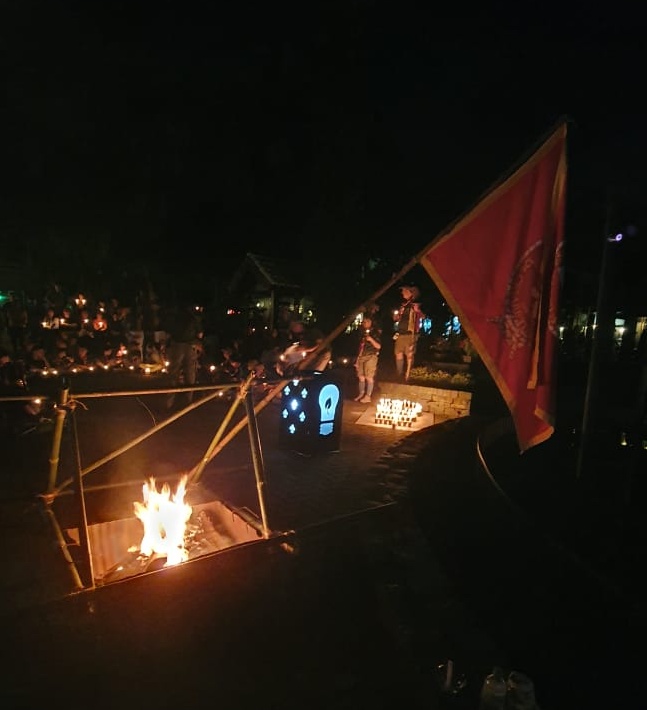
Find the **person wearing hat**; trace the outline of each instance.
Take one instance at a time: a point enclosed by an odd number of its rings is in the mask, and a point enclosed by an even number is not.
[[[422,322],[425,316],[418,301],[420,294],[418,287],[412,284],[403,284],[400,288],[402,301],[398,310],[394,312],[395,329],[394,338],[394,353],[397,377],[401,380],[408,381],[415,356],[417,342]]]

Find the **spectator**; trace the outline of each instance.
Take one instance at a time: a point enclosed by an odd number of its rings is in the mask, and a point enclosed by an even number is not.
[[[301,367],[307,370],[317,372],[323,372],[329,368],[332,355],[332,350],[330,346],[326,346],[317,353],[312,360],[306,360],[306,364]],[[311,328],[306,331],[301,342],[305,353],[306,359],[312,353],[320,347],[324,340],[323,332],[315,328]]]
[[[45,370],[51,369],[51,365],[46,355],[45,347],[40,343],[33,343],[31,345],[26,363],[27,370],[32,373],[39,373]]]
[[[110,369],[114,367],[118,364],[115,348],[110,341],[104,341],[101,354],[95,359],[95,364],[99,367],[105,369]]]
[[[362,337],[360,341],[355,366],[358,379],[358,395],[355,401],[367,404],[371,402],[371,398],[374,390],[375,380],[381,348],[381,337],[379,329],[374,327],[372,317],[365,315],[362,324]]]
[[[94,336],[94,330],[92,321],[88,309],[84,307],[79,310],[78,315],[78,337],[91,338]]]
[[[125,324],[127,328],[126,333],[128,347],[130,351],[139,349],[140,355],[144,349],[145,333],[143,323],[143,315],[141,310],[137,305]]]
[[[193,306],[186,306],[172,312],[166,329],[169,334],[170,343],[167,348],[167,357],[169,362],[168,371],[174,387],[183,386],[190,387],[196,384],[198,356],[197,347],[202,337],[201,320],[197,315]],[[174,405],[176,398],[176,392],[170,392],[166,400],[166,409],[170,410]],[[188,405],[193,399],[193,392],[184,392],[184,398]]]
[[[75,316],[73,315],[72,310],[69,306],[65,306],[62,310],[59,319],[59,329],[63,332],[68,333],[77,332],[79,328],[79,323]]]
[[[221,349],[222,356],[222,360],[219,366],[220,371],[224,378],[230,380],[236,380],[240,379],[242,359],[237,349],[233,346],[226,346]]]
[[[98,309],[95,314],[92,320],[92,327],[94,347],[93,350],[94,355],[98,355],[102,352],[108,337],[108,323],[102,311]]]
[[[266,378],[273,380],[279,376],[280,370],[280,358],[282,350],[278,338],[278,331],[274,330],[276,337],[271,338],[266,342],[265,347],[261,352],[260,359],[264,366]]]
[[[303,337],[305,333],[305,326],[303,322],[296,320],[292,320],[289,325],[288,332],[288,346],[291,344],[298,343]]]
[[[165,362],[163,348],[162,344],[152,341],[150,341],[145,343],[144,361],[144,365],[150,367],[152,371],[158,371],[164,368]]]
[[[73,357],[69,354],[67,341],[57,343],[57,349],[52,361],[52,366],[57,369],[66,371],[73,362]]]
[[[88,346],[85,343],[77,341],[76,347],[72,350],[72,358],[71,367],[79,367],[83,369],[89,369],[93,363],[90,357]]]
[[[45,313],[41,322],[41,328],[46,331],[58,330],[60,325],[60,320],[56,314],[56,310],[51,306],[46,309]]]
[[[291,311],[287,305],[283,304],[279,307],[276,319],[276,323],[277,337],[279,346],[282,350],[289,346],[291,339],[290,328],[293,320]]]
[[[114,343],[127,343],[127,319],[129,308],[118,305],[117,299],[111,299],[110,311],[107,318],[108,330],[108,338]]]
[[[277,372],[282,376],[289,376],[296,372],[300,363],[304,358],[306,354],[304,345],[302,341],[304,334],[304,325],[298,321],[291,324],[289,335],[289,344],[283,350],[278,358],[277,367]]]
[[[47,352],[51,352],[54,348],[57,335],[59,331],[60,321],[53,306],[49,306],[46,310],[42,320],[40,324],[43,342]]]
[[[329,368],[332,351],[330,347],[323,348],[313,359],[309,359],[310,355],[320,346],[324,339],[323,334],[317,329],[310,329],[302,335],[300,340],[292,344],[281,353],[277,367],[280,375],[287,376],[303,371],[322,372]]]

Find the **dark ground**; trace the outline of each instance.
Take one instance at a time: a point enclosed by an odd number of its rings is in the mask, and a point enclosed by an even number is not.
[[[6,564],[0,599],[8,659],[3,668],[2,693],[6,706],[31,708],[53,700],[69,707],[171,707],[194,702],[242,706],[339,708],[362,707],[477,708],[479,684],[494,664],[526,673],[533,679],[541,710],[600,707],[647,708],[642,642],[647,629],[642,578],[645,539],[639,511],[644,497],[644,452],[599,444],[595,461],[580,480],[574,477],[575,444],[568,427],[520,458],[509,433],[482,449],[487,471],[476,454],[476,441],[496,419],[475,397],[473,415],[409,433],[357,424],[366,407],[346,399],[340,451],[304,456],[279,446],[276,404],[269,405],[258,416],[272,538],[101,587],[76,592],[38,495],[47,488],[51,432],[36,432],[5,442],[2,545]],[[230,404],[218,401],[202,406],[84,478],[89,524],[130,516],[144,477],[171,478],[197,464]],[[74,430],[83,468],[159,422],[154,395],[136,397],[85,400],[65,426],[60,477],[75,473]],[[208,466],[194,494],[258,512],[258,498],[247,430],[243,430]],[[436,667],[451,658],[466,687],[442,693]],[[74,496],[66,495],[52,503],[62,529],[78,520]]]

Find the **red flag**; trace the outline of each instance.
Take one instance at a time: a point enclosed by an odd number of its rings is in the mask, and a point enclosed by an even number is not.
[[[491,189],[469,213],[428,245],[418,258],[463,325],[475,348],[489,370],[512,414],[521,453],[549,438],[554,430],[559,295],[561,288],[566,179],[566,126],[565,122],[509,177]]]

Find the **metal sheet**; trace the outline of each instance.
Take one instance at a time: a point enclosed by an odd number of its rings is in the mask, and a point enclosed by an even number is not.
[[[139,518],[133,517],[89,525],[88,532],[95,580],[97,584],[106,583],[149,571],[150,567],[157,560],[148,558],[143,559],[139,554],[139,547],[143,533],[143,526]],[[188,524],[189,532],[187,544],[189,560],[241,544],[258,540],[260,536],[259,530],[252,525],[234,510],[221,501],[216,500],[206,503],[192,506],[193,511]],[[79,528],[72,528],[65,531],[74,542],[79,543]],[[250,510],[245,517],[250,518]]]

